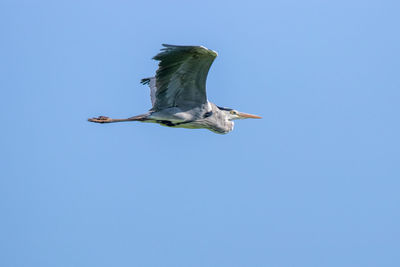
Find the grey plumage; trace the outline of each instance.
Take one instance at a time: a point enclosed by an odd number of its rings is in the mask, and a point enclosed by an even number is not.
[[[156,85],[157,89],[156,96],[156,102],[152,109],[156,111],[175,106],[186,107],[195,107],[199,105],[207,103],[206,88],[206,83],[207,75],[212,63],[216,57],[218,53],[201,46],[182,46],[164,45],[163,51],[152,58],[159,61],[159,66],[156,72]]]
[[[206,83],[207,75],[212,63],[216,57],[217,53],[202,46],[185,46],[167,45],[163,44],[164,48],[153,58],[159,62],[155,77],[145,78],[140,81],[143,84],[149,85],[152,107],[148,113],[126,119],[112,119],[103,116],[96,118],[88,119],[92,122],[105,123],[111,122],[130,121],[152,122],[171,127],[196,129],[201,128],[205,128],[217,133],[227,133],[233,129],[233,120],[237,119],[252,118],[261,118],[254,115],[238,112],[232,109],[219,107],[207,100],[206,87]]]

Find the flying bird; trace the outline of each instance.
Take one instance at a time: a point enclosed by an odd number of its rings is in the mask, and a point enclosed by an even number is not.
[[[251,118],[260,119],[261,117],[254,115],[240,112],[234,109],[217,106],[207,100],[206,89],[206,83],[207,75],[212,64],[217,55],[215,51],[206,48],[202,46],[185,46],[169,45],[163,44],[164,48],[152,59],[159,61],[158,67],[155,77],[141,79],[141,83],[149,86],[152,107],[147,113],[124,119],[114,119],[104,116],[88,119],[89,122],[104,123],[131,121],[150,122],[169,127],[196,129],[207,129],[219,134],[225,134],[233,130],[234,124],[233,120]]]

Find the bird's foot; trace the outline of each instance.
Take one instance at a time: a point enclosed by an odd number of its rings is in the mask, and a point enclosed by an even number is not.
[[[100,116],[96,118],[89,118],[88,121],[93,122],[100,123],[104,123],[111,122],[111,119],[108,117],[104,116]]]

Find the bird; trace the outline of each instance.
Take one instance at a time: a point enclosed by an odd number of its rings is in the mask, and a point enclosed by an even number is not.
[[[261,117],[256,115],[240,112],[234,109],[218,106],[208,100],[206,92],[206,81],[209,70],[218,53],[203,46],[187,46],[162,44],[163,47],[158,54],[152,58],[158,62],[158,68],[154,77],[145,78],[141,80],[141,83],[150,87],[150,95],[152,107],[147,113],[123,119],[112,119],[106,116],[101,116],[88,119],[88,121],[96,123],[109,123],[135,121],[144,122],[157,123],[163,126],[178,128],[199,129],[207,129],[219,134],[225,134],[231,132],[234,127],[234,120],[251,118],[256,119],[261,119]]]

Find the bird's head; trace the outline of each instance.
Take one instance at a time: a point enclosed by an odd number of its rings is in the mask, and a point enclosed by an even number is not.
[[[228,108],[220,107],[218,107],[220,110],[224,112],[228,119],[229,120],[245,119],[250,118],[257,119],[261,119],[262,117],[256,115],[240,112],[236,110]]]

